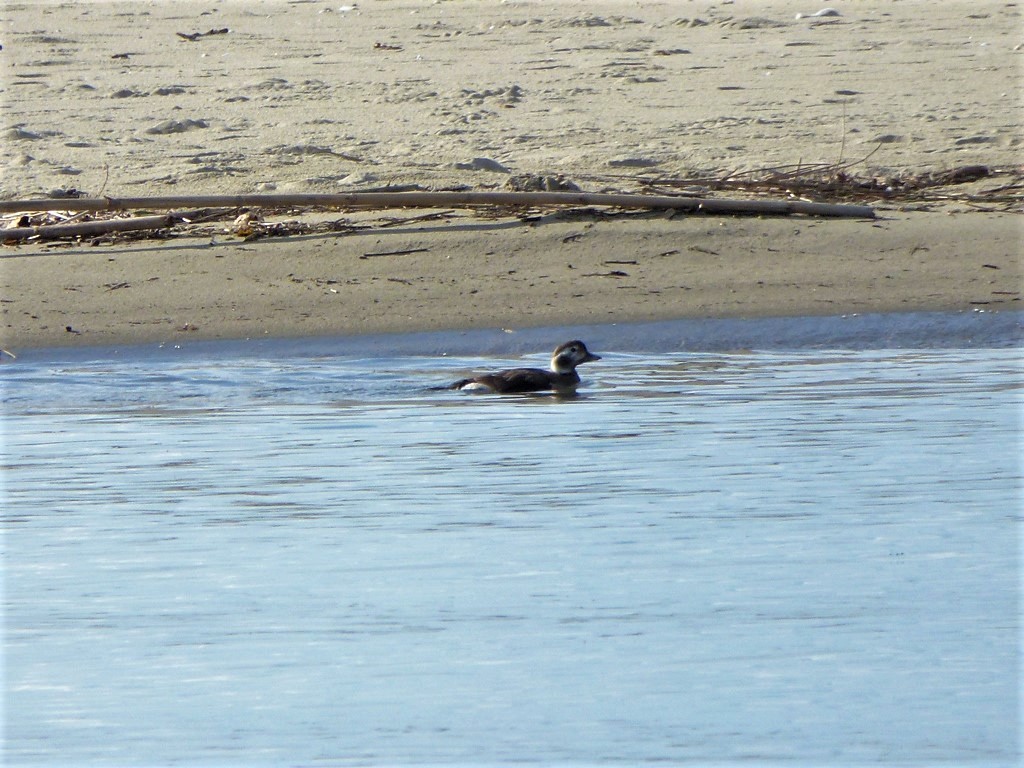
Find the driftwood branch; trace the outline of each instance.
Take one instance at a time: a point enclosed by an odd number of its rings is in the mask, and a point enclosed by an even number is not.
[[[760,214],[783,215],[798,214],[833,217],[872,218],[875,214],[870,206],[829,204],[797,201],[709,199],[682,196],[570,192],[364,192],[341,194],[284,194],[185,196],[125,198],[104,197],[52,200],[0,201],[0,213],[40,211],[95,211],[180,209],[187,206],[224,207],[272,207],[303,206],[344,209],[369,208],[380,209],[409,207],[414,208],[498,206],[511,207],[556,206],[603,206],[627,208],[667,209],[718,214]]]
[[[0,241],[6,242],[24,240],[35,237],[42,239],[54,239],[74,237],[83,237],[115,232],[137,231],[163,229],[184,223],[191,223],[197,220],[209,218],[213,212],[206,208],[197,210],[177,212],[153,216],[100,220],[62,224],[14,227],[0,231]],[[55,207],[47,210],[57,210]]]
[[[289,194],[189,196],[134,198],[91,198],[0,201],[0,213],[21,213],[47,211],[80,212],[175,209],[188,205],[208,206],[194,210],[178,210],[162,215],[108,219],[86,222],[14,227],[0,231],[0,242],[17,242],[32,238],[49,239],[90,236],[113,232],[163,229],[223,214],[244,207],[307,207],[351,209],[466,207],[605,206],[623,208],[667,209],[714,214],[757,214],[780,215],[801,214],[814,216],[874,218],[874,210],[868,206],[827,204],[797,201],[707,199],[666,195],[545,192],[370,192],[343,194]]]

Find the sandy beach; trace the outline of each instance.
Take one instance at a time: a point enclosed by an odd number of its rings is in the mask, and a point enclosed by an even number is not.
[[[783,2],[340,2],[10,2],[0,12],[4,150],[0,200],[22,200],[60,194],[126,196],[425,189],[501,190],[572,185],[586,191],[709,191],[677,180],[718,179],[763,169],[843,165],[855,176],[901,180],[981,164],[992,173],[920,202],[877,195],[875,219],[770,218],[606,211],[272,211],[265,222],[331,222],[334,230],[247,240],[220,222],[166,238],[6,244],[0,251],[1,346],[12,351],[26,347],[495,327],[510,328],[698,317],[751,317],[903,311],[1022,308],[1021,205],[990,201],[993,190],[1020,181],[1022,28],[1020,7],[1003,3],[870,0],[830,4],[839,15],[811,16],[825,6]]]

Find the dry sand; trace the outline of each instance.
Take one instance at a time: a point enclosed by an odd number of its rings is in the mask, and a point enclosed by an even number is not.
[[[347,192],[407,184],[432,189],[504,189],[511,177],[564,177],[587,191],[642,189],[642,179],[686,178],[783,165],[856,161],[857,174],[907,175],[977,164],[1018,171],[1022,141],[1020,89],[1021,9],[1013,3],[868,0],[830,4],[841,16],[794,18],[824,7],[810,2],[350,2],[7,2],[0,12],[4,147],[0,199],[25,199],[64,189],[115,196],[272,192]],[[752,316],[936,309],[1021,309],[1021,218],[1018,212],[985,212],[956,201],[911,211],[880,203],[878,221],[706,217],[549,215],[527,222],[457,211],[431,221],[382,224],[421,213],[332,214],[369,230],[245,242],[224,232],[101,246],[24,244],[0,250],[1,345],[10,348],[215,338],[609,322],[708,316]]]

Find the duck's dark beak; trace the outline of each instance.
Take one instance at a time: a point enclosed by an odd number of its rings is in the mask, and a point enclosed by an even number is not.
[[[596,355],[588,351],[587,356],[582,362],[587,362],[596,361],[602,359],[599,355]]]

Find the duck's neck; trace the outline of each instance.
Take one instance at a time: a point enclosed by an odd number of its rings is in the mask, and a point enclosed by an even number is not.
[[[551,358],[550,369],[553,373],[561,375],[569,374],[574,371],[574,366],[565,362],[565,361],[558,357]]]

